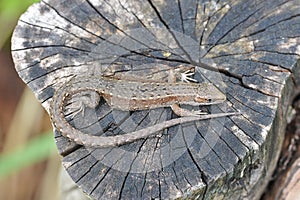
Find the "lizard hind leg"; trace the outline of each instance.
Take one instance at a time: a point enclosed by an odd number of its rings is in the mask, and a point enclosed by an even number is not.
[[[80,113],[84,116],[85,108],[86,107],[95,108],[98,106],[100,99],[100,95],[96,91],[88,90],[86,91],[84,91],[76,93],[71,96],[67,102],[67,104],[65,107],[66,111],[71,119],[73,119],[76,115]]]

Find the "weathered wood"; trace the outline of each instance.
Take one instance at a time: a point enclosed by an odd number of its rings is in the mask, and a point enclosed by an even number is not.
[[[131,71],[146,70],[157,62],[173,66],[186,63],[196,65],[196,80],[208,79],[220,87],[229,99],[226,103],[208,108],[212,113],[239,110],[243,115],[179,125],[168,129],[154,137],[113,149],[91,149],[76,145],[60,135],[57,131],[55,135],[58,149],[63,158],[63,165],[74,181],[89,195],[96,199],[173,199],[177,198],[198,199],[224,198],[229,199],[259,199],[272,173],[278,158],[285,128],[287,108],[295,87],[300,85],[299,73],[300,35],[300,5],[298,0],[267,0],[263,1],[229,0],[219,1],[201,0],[145,0],[102,0],[45,0],[32,6],[22,15],[14,32],[12,40],[12,53],[17,71],[22,79],[33,91],[48,112],[52,95],[73,76],[85,73],[95,77],[112,65],[127,66]],[[78,115],[71,122],[74,126],[89,134],[100,134],[113,135],[133,131],[175,117],[169,108],[129,113],[110,109],[104,101],[96,110],[86,109],[83,117]]]
[[[293,108],[289,110],[290,116],[290,120],[288,120],[289,124],[287,125],[286,132],[281,152],[280,157],[277,164],[276,169],[273,174],[272,180],[269,184],[267,189],[263,195],[262,200],[278,200],[282,199],[289,200],[299,199],[300,195],[299,187],[300,187],[299,181],[300,171],[299,167],[300,165],[300,146],[299,142],[300,138],[300,95],[297,95],[294,99],[292,104]]]

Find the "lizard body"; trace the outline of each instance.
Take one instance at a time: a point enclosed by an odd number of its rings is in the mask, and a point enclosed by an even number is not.
[[[132,142],[136,140],[148,137],[153,134],[166,128],[179,124],[193,121],[233,115],[237,113],[227,113],[200,115],[200,112],[194,112],[183,109],[176,105],[181,104],[194,105],[192,106],[216,104],[223,102],[226,98],[224,94],[211,84],[205,83],[194,83],[174,82],[175,77],[182,72],[185,68],[181,68],[176,72],[171,68],[167,71],[174,77],[165,82],[147,80],[143,77],[137,78],[136,77],[130,78],[127,74],[126,77],[113,75],[96,77],[78,76],[74,78],[57,91],[53,98],[50,110],[52,121],[55,127],[66,137],[81,145],[98,148],[117,146]],[[170,106],[175,113],[184,117],[172,119],[143,129],[122,135],[112,136],[94,136],[81,132],[69,124],[64,115],[64,108],[67,101],[79,94],[86,97],[80,100],[80,104],[76,110],[75,115],[84,110],[84,106],[95,108],[98,104],[102,96],[111,108],[128,111],[141,110]]]

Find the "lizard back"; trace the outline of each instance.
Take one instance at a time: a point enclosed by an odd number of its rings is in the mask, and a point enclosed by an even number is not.
[[[225,100],[225,97],[221,91],[211,84],[205,83],[186,83],[152,82],[129,81],[125,80],[119,80],[103,78],[106,83],[105,91],[99,89],[99,92],[104,98],[109,105],[114,108],[124,110],[142,110],[152,108],[165,107],[173,105],[174,103],[192,105],[200,105],[212,103],[219,101],[221,102]]]

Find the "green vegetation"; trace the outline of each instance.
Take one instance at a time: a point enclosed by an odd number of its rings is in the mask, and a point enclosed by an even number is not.
[[[0,49],[9,38],[17,21],[19,17],[28,7],[29,6],[35,2],[40,2],[37,0],[1,0],[0,3],[0,31],[1,29],[0,38]]]
[[[48,132],[28,142],[25,147],[17,149],[16,151],[5,155],[0,155],[0,178],[11,174],[21,169],[34,163],[38,162],[47,158],[51,152],[55,151],[55,144],[53,140],[53,134],[52,132]]]
[[[5,154],[3,153],[0,154],[0,178],[5,177],[23,168],[34,164],[40,161],[48,158],[51,152],[55,151],[55,144],[53,140],[53,135],[52,131],[47,132],[49,133],[41,134],[35,138],[30,141],[28,141],[20,147],[16,146],[14,151]],[[37,0],[0,0],[0,50],[5,51],[10,51],[10,48],[1,49],[5,46],[10,46],[5,44],[10,44],[10,38],[13,31],[21,14],[24,13],[29,6],[36,2],[40,2]],[[25,124],[20,123],[16,124],[9,124],[13,127],[16,126],[23,127]],[[15,138],[23,134],[18,131],[13,137]],[[24,102],[28,105],[32,105],[32,102]],[[20,114],[21,111],[14,112]],[[4,134],[2,131],[0,134]]]

